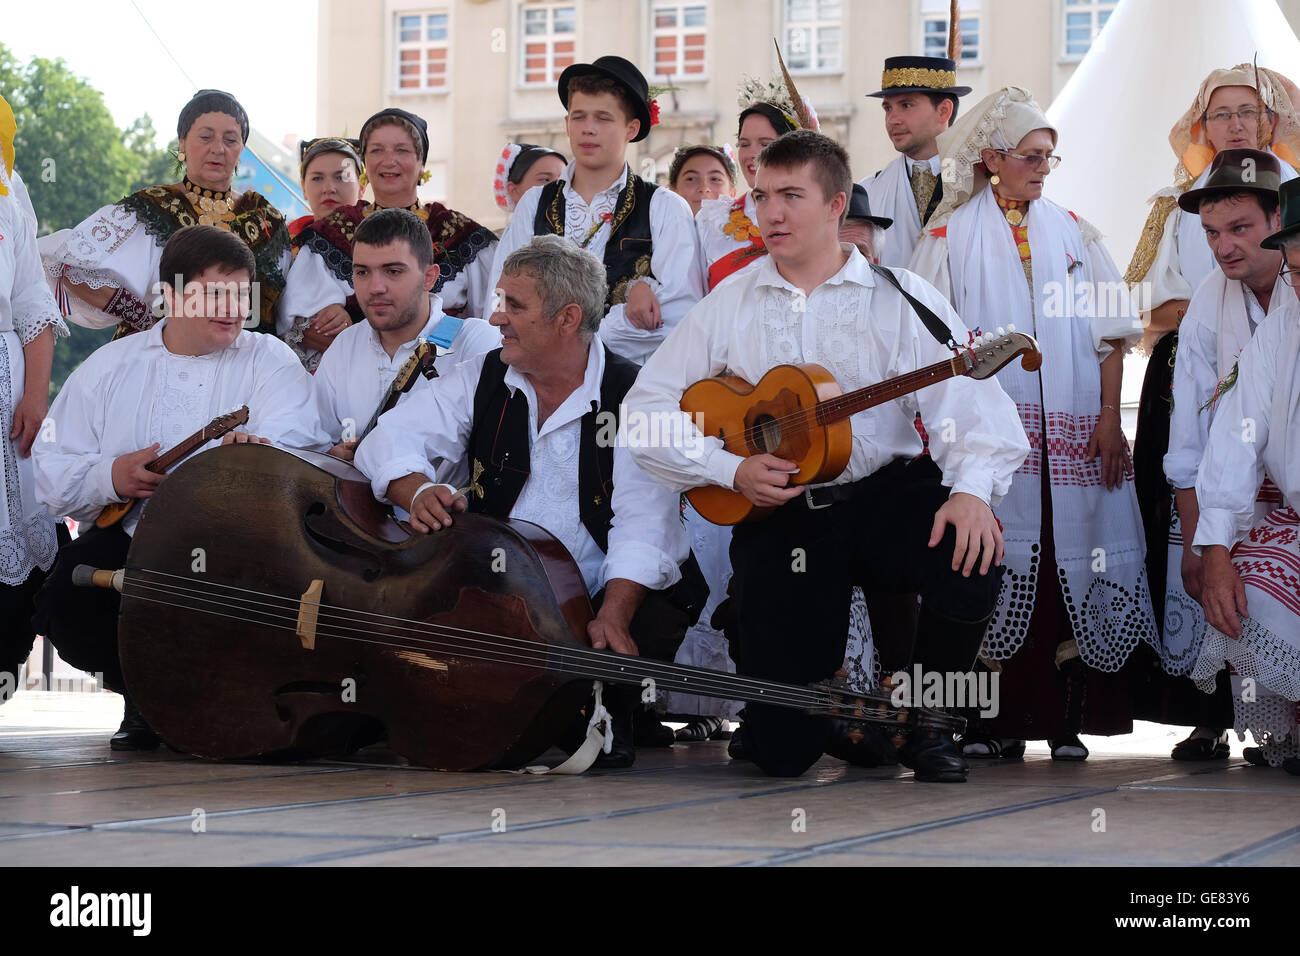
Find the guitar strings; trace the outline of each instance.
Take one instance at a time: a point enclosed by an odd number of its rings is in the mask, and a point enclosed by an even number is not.
[[[811,408],[803,409],[773,419],[764,425],[748,427],[733,437],[740,437],[747,445],[752,441],[756,444],[756,438],[763,429],[775,425],[782,430],[796,435],[810,427],[808,416],[812,412],[820,426],[825,415],[817,409],[825,409],[827,414],[837,413],[852,405],[870,398],[870,394],[861,394],[849,401],[855,393],[851,392],[846,395],[841,395],[826,399]],[[924,380],[932,379],[945,368],[951,371],[951,359],[938,363],[895,378],[895,387],[907,386],[910,391],[914,383],[920,382],[919,388],[932,383]],[[871,392],[884,382],[859,391]]]

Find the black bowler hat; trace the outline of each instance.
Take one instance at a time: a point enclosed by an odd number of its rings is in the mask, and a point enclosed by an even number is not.
[[[1257,192],[1274,196],[1278,193],[1281,179],[1279,160],[1270,152],[1253,149],[1226,149],[1216,153],[1203,187],[1189,190],[1178,197],[1178,204],[1185,212],[1198,213],[1201,201],[1217,196],[1242,192]]]
[[[1300,179],[1293,179],[1281,184],[1279,191],[1281,215],[1281,228],[1278,232],[1267,237],[1261,241],[1260,246],[1267,249],[1281,249],[1283,241],[1300,233]]]
[[[861,184],[855,183],[853,185],[846,219],[865,219],[887,230],[892,225],[893,219],[873,215],[871,210],[867,191]]]
[[[953,59],[942,57],[901,56],[886,58],[882,78],[882,89],[866,95],[876,97],[916,92],[944,93],[959,97],[969,94],[972,88],[956,85],[956,63]]]
[[[651,127],[650,99],[647,80],[634,64],[620,56],[609,55],[598,58],[591,64],[580,63],[569,66],[561,74],[558,81],[558,91],[561,102],[567,111],[569,97],[568,86],[569,80],[577,76],[596,75],[612,78],[629,92],[636,108],[640,127],[632,142],[637,142],[647,137]]]

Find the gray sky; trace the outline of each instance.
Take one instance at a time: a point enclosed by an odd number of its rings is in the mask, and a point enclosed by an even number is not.
[[[117,123],[124,127],[146,111],[151,115],[163,146],[175,133],[176,115],[197,87],[221,88],[235,95],[248,111],[251,124],[277,143],[287,133],[314,136],[315,113],[317,0],[133,0],[46,0],[6,3],[5,26],[0,41],[22,60],[34,57],[63,58],[73,70],[101,91]],[[179,68],[164,49],[164,44],[181,64]]]

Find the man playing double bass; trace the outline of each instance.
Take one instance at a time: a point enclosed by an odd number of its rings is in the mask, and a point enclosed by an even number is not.
[[[400,405],[384,415],[356,449],[354,463],[370,479],[375,496],[406,509],[417,532],[435,532],[452,523],[454,512],[466,510],[533,521],[559,539],[571,553],[600,608],[588,630],[593,646],[671,662],[691,620],[661,592],[678,583],[689,551],[677,494],[650,480],[630,458],[612,426],[623,398],[637,373],[637,366],[608,351],[595,337],[604,309],[606,282],[602,262],[558,236],[537,237],[507,256],[498,285],[499,307],[489,321],[502,332],[502,347],[440,371],[439,377],[416,388]],[[638,689],[610,688],[605,701],[614,719],[614,748],[595,764],[606,768],[632,764],[631,713]],[[466,481],[463,495],[441,480]]]
[[[852,452],[846,468],[833,482],[809,488],[788,486],[797,464],[764,454],[741,458],[689,425],[684,444],[628,442],[638,463],[673,492],[711,484],[742,492],[755,506],[776,508],[769,517],[735,526],[731,552],[743,650],[739,669],[746,676],[806,684],[830,679],[843,660],[851,585],[878,592],[920,592],[921,604],[912,661],[930,675],[970,670],[998,595],[1002,539],[992,508],[1006,492],[1029,447],[1013,404],[997,383],[956,377],[851,416]],[[846,152],[838,144],[812,131],[794,131],[773,142],[760,153],[753,197],[768,255],[762,262],[734,276],[694,307],[645,366],[628,396],[628,414],[658,418],[678,414],[684,389],[699,380],[725,373],[755,384],[776,365],[812,362],[826,367],[845,393],[951,358],[902,294],[838,235],[852,188]],[[745,725],[750,756],[769,775],[796,776],[806,771],[833,742],[831,720],[751,702]],[[898,755],[921,781],[961,782],[968,770],[950,735],[918,731]],[[966,341],[965,328],[936,290],[906,270],[895,271],[898,283]],[[942,481],[917,469],[922,440],[913,424],[918,409],[929,427],[931,452],[942,471]]]

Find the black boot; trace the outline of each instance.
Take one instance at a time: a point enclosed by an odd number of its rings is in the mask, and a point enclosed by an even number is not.
[[[983,640],[990,614],[976,621],[965,621],[947,616],[934,609],[932,602],[922,602],[918,620],[913,662],[913,667],[919,664],[923,673],[940,673],[967,672],[972,669]],[[914,731],[898,753],[899,761],[913,771],[917,782],[965,782],[969,767],[951,733],[928,730]],[[955,709],[957,702],[948,700],[946,710]]]
[[[1082,728],[1086,693],[1086,666],[1080,656],[1076,642],[1072,639],[1060,643],[1056,651],[1057,678],[1066,706],[1064,736],[1048,741],[1053,760],[1082,761],[1087,759],[1089,752],[1078,736]]]
[[[124,716],[117,732],[110,738],[110,748],[115,751],[152,751],[158,747],[160,739],[140,714],[129,695],[124,694]]]
[[[639,687],[607,686],[603,694],[603,703],[610,716],[613,737],[610,753],[599,753],[592,765],[594,769],[624,769],[632,766],[635,760],[634,727],[633,710],[639,699]]]
[[[672,746],[676,738],[675,732],[661,721],[657,713],[649,706],[639,702],[634,708],[632,716],[633,724],[633,740],[635,747],[664,748]]]

